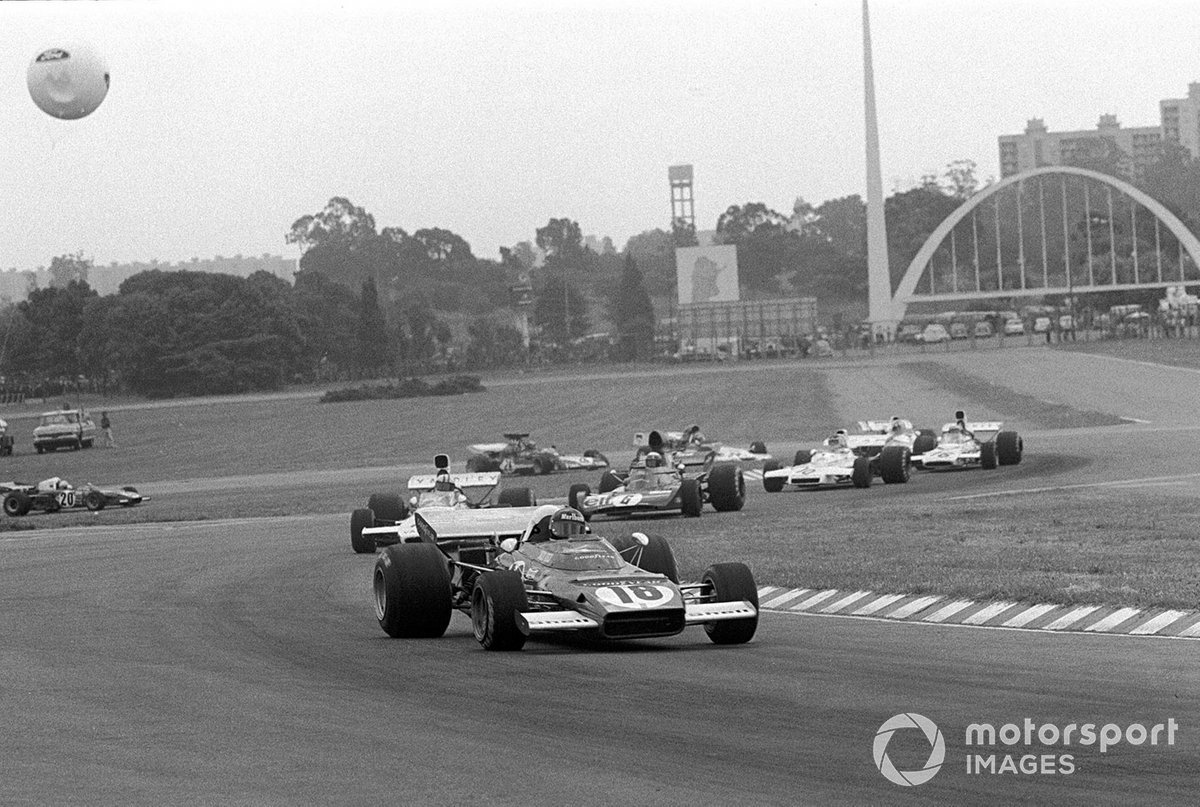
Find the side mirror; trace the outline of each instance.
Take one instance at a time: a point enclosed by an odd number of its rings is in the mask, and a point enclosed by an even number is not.
[[[411,496],[409,502],[410,506],[414,508],[418,505],[418,496]]]
[[[633,532],[631,535],[632,539],[641,546],[644,547],[648,546],[649,542],[649,537],[645,533],[639,532]]]
[[[518,539],[510,537],[500,541],[500,546],[501,550],[507,553],[513,552],[519,545]]]
[[[965,414],[963,410],[957,410],[955,413],[955,420],[965,420]]]
[[[436,454],[434,460],[435,468],[438,470],[448,469],[450,465],[450,461],[448,455],[444,454]]]
[[[634,433],[633,441],[633,445],[639,447],[646,444],[646,438],[645,434],[641,432]]]

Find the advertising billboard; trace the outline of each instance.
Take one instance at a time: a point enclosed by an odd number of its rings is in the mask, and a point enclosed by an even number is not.
[[[678,298],[679,305],[688,305],[696,303],[739,301],[739,284],[736,245],[711,246],[682,247],[675,250],[677,276]]]

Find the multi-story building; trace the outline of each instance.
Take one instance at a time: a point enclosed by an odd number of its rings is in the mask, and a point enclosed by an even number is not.
[[[1103,114],[1094,130],[1049,132],[1042,118],[1029,119],[1024,134],[1004,135],[998,137],[1001,177],[1008,176],[1037,167],[1070,164],[1084,157],[1103,155],[1113,146],[1131,158],[1134,170],[1154,160],[1159,152],[1160,144],[1166,141],[1181,144],[1195,158],[1200,158],[1200,81],[1189,84],[1188,97],[1181,99],[1165,99],[1160,101],[1160,122],[1157,126],[1122,128],[1114,114]]]

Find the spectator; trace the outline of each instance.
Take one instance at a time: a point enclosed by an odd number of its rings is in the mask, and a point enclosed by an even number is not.
[[[100,424],[102,432],[102,446],[112,448],[116,447],[115,439],[113,435],[111,424],[107,411],[102,411]]]

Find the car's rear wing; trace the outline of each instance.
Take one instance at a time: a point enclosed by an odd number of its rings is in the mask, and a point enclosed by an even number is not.
[[[501,472],[470,472],[450,474],[441,477],[448,480],[461,489],[482,487],[495,488],[501,481]],[[410,476],[407,486],[410,491],[424,491],[433,490],[438,479],[437,474]]]
[[[510,507],[466,510],[427,510],[414,512],[414,517],[418,533],[424,541],[437,542],[449,540],[505,538],[521,537],[538,507]]]
[[[857,425],[860,430],[864,432],[885,433],[890,432],[892,428],[892,419],[886,420],[872,420],[858,421]],[[905,420],[899,421],[906,430],[913,430],[912,422]]]
[[[855,435],[851,434],[846,436],[846,442],[848,447],[852,449],[882,447],[887,443],[887,435],[883,434],[871,434]]]
[[[978,439],[985,441],[985,442],[995,436],[1003,427],[1003,422],[966,422],[964,427]],[[956,428],[960,428],[963,424],[957,421],[945,424],[942,429],[943,432]]]
[[[478,454],[495,454],[500,453],[509,447],[510,443],[491,443],[489,444],[476,444],[468,446],[469,450]]]

